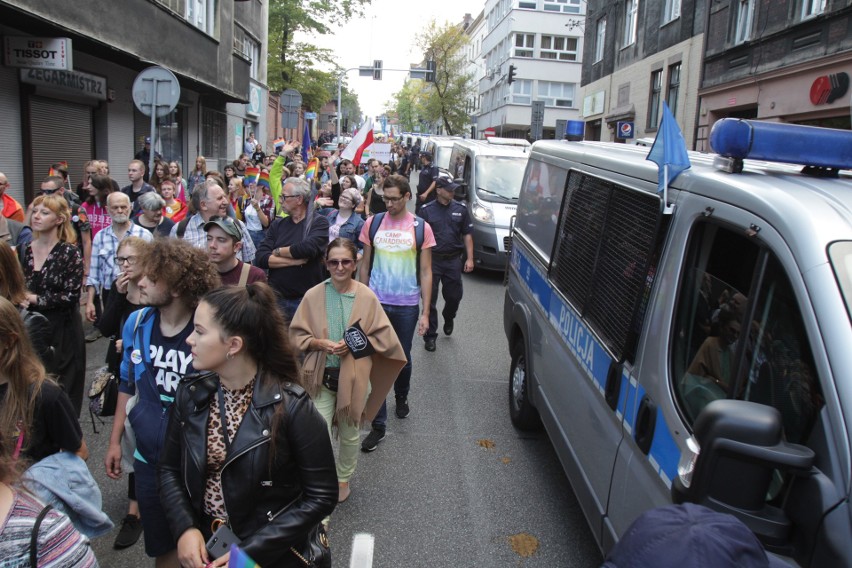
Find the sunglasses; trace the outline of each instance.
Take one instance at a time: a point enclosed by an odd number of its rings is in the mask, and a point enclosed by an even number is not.
[[[327,266],[330,269],[341,267],[346,268],[350,268],[354,265],[355,261],[351,259],[329,259],[325,261]]]

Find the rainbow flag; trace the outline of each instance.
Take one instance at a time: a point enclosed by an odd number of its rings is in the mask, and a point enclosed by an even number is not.
[[[49,170],[48,176],[52,176],[62,177],[61,171],[54,169],[52,166]]]
[[[273,142],[273,146],[276,150],[279,148],[283,148],[287,141],[283,138],[278,138],[280,139],[275,139]]]
[[[229,558],[227,568],[259,568],[261,567],[240,548],[236,544],[232,544],[230,550]]]
[[[260,172],[259,177],[256,183],[259,186],[264,186],[270,189],[269,172]],[[248,167],[247,170],[248,172]]]
[[[309,160],[308,165],[305,172],[305,179],[309,180],[313,179],[316,175],[318,170],[318,158],[313,158]]]
[[[254,183],[256,184],[258,180],[260,169],[256,167],[246,167],[245,172],[244,181],[244,185],[248,186]]]

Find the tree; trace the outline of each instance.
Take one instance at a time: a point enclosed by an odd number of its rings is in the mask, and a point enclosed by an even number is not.
[[[466,111],[466,103],[473,94],[474,86],[472,74],[466,72],[465,49],[470,41],[461,26],[446,23],[442,28],[433,20],[427,29],[417,36],[417,44],[424,52],[426,60],[432,60],[436,62],[435,82],[427,84],[426,89],[428,93],[422,105],[424,117],[431,122],[441,122],[447,134],[451,135],[463,132],[470,119]]]
[[[386,111],[392,111],[398,116],[401,131],[411,132],[415,131],[415,125],[419,126],[422,118],[425,121],[426,117],[422,104],[429,97],[429,89],[423,81],[418,79],[413,80],[406,80],[401,90],[393,94],[393,100],[387,104]]]

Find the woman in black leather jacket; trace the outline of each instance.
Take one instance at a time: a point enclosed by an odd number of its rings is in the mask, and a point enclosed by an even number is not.
[[[4,242],[0,242],[0,295],[17,306],[34,349],[48,373],[54,372],[53,364],[54,360],[54,349],[51,344],[53,333],[48,319],[41,313],[29,310],[25,305],[27,292],[22,269],[16,252]]]
[[[203,297],[196,311],[193,332],[187,340],[192,349],[193,368],[210,372],[186,377],[177,391],[159,464],[160,497],[178,544],[178,556],[183,568],[200,568],[212,560],[204,546],[219,523],[226,523],[240,540],[240,547],[261,566],[306,566],[294,552],[305,551],[308,536],[334,508],[339,498],[335,463],[325,422],[298,383],[298,367],[289,342],[286,325],[277,307],[273,291],[263,282],[247,286],[217,289]],[[212,566],[227,565],[227,554],[212,561]]]

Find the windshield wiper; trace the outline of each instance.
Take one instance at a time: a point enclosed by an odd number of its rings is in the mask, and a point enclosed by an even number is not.
[[[507,201],[511,199],[503,195],[486,189],[481,187],[477,187],[477,190],[494,196],[503,200]]]

